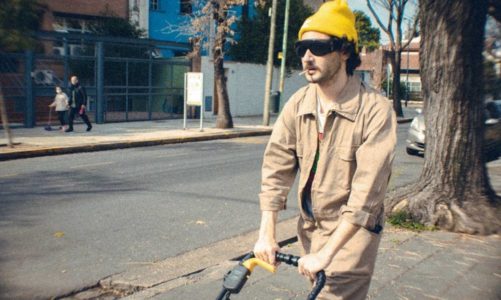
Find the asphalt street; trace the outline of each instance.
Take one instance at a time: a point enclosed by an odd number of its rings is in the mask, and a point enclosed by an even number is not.
[[[259,191],[260,169],[263,152],[268,136],[227,140],[55,156],[0,162],[0,299],[26,299],[49,298],[94,285],[101,279],[138,265],[147,264],[183,253],[211,243],[254,230],[258,227],[260,214],[257,197]],[[412,182],[418,178],[423,158],[405,155],[405,135],[409,124],[399,124],[399,144],[395,160],[391,188]],[[297,214],[296,200],[292,195],[287,211],[279,215],[284,219]]]

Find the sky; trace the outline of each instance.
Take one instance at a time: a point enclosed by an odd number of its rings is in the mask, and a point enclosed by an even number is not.
[[[386,44],[389,40],[387,34],[382,31],[378,25],[376,20],[373,16],[366,4],[366,0],[348,0],[348,4],[352,10],[358,10],[362,11],[371,18],[372,26],[380,29],[381,35],[381,43]],[[417,5],[413,5],[413,1],[409,1],[409,4],[406,5],[405,12],[405,17],[412,18],[417,11]],[[376,4],[373,4],[373,6],[380,17],[381,21],[386,25],[387,19],[388,19],[388,15],[384,8],[382,8]],[[407,25],[405,24],[401,28],[405,31]],[[373,3],[378,2],[373,0],[372,0]]]

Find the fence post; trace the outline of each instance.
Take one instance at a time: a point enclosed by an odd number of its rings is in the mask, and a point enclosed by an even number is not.
[[[149,53],[148,72],[148,120],[152,120],[152,54],[153,48],[149,48]]]
[[[96,77],[96,123],[100,124],[104,123],[104,66],[104,55],[103,42],[97,42],[96,45]]]
[[[66,37],[63,38],[64,54],[64,73],[63,84],[63,88],[67,90],[68,88],[68,84],[70,68],[69,65],[69,58],[70,54],[69,52],[70,50],[68,42]]]
[[[32,50],[26,50],[25,53],[25,99],[24,122],[24,126],[27,128],[34,128],[36,121],[35,114],[35,110],[33,88],[32,73],[34,62],[34,54]]]

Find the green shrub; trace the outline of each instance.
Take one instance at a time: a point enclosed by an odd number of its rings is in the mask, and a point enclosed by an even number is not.
[[[432,231],[436,230],[436,227],[432,226],[427,226],[413,220],[411,215],[408,212],[404,211],[399,211],[390,215],[387,221],[392,225],[414,231]]]

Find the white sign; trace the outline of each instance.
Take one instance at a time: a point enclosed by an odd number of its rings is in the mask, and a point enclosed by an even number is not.
[[[203,98],[203,73],[197,72],[190,72],[186,73],[185,72],[186,100],[187,105],[196,106],[202,106]]]
[[[185,96],[184,101],[184,109],[183,128],[187,130],[187,110],[188,106],[200,106],[200,131],[203,131],[203,116],[205,108],[204,109],[203,88],[203,73],[197,72],[186,72],[185,75],[185,80],[184,84],[185,88],[184,93]]]

